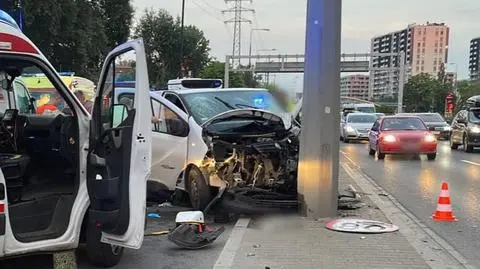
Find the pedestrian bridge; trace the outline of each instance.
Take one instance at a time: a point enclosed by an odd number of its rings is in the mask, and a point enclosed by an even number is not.
[[[254,72],[263,73],[304,73],[304,62],[302,61],[300,62],[256,62],[253,68]],[[341,72],[369,72],[369,61],[341,61],[340,66]]]

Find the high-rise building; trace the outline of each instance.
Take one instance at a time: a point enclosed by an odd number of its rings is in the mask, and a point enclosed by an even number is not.
[[[364,100],[368,100],[368,96],[369,76],[365,75],[355,74],[357,75],[350,75],[341,77],[340,82],[340,93],[341,97],[351,97],[360,99]]]
[[[442,23],[426,23],[428,24],[420,25],[412,24],[407,26],[407,28],[380,36],[374,37],[371,41],[371,53],[399,53],[403,52],[405,56],[405,80],[407,80],[412,76],[423,73],[429,74],[436,77],[442,64],[447,62],[449,38],[449,27]],[[400,60],[398,55],[390,56],[374,57],[371,64],[373,68],[380,67],[385,68],[389,67],[394,70],[378,71],[371,71],[370,78],[370,85],[369,98],[374,99],[396,96],[398,92],[399,72],[398,68],[400,64]]]
[[[470,50],[469,65],[470,77],[472,80],[476,80],[480,79],[480,37],[473,39],[470,42]]]

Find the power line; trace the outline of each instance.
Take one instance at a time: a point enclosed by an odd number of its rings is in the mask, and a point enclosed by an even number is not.
[[[194,4],[208,15],[213,18],[219,21],[224,22],[224,20],[216,16],[206,9],[201,5],[195,1],[193,0],[191,0],[193,4]],[[202,1],[202,3],[205,3],[205,2]],[[210,5],[206,3],[208,5],[210,6]]]
[[[210,4],[205,0],[200,0],[200,2],[201,2],[213,9],[219,12],[220,12],[222,11],[218,8]]]
[[[226,3],[230,2],[234,2],[234,6],[231,8],[222,11],[222,13],[234,13],[234,17],[225,21],[225,23],[234,23],[233,38],[233,44],[232,48],[233,64],[234,67],[240,65],[240,58],[234,58],[241,55],[241,23],[252,23],[252,21],[242,17],[242,12],[250,12],[254,13],[256,11],[253,9],[243,8],[241,4],[245,1],[249,1],[252,2],[252,0],[225,0]]]

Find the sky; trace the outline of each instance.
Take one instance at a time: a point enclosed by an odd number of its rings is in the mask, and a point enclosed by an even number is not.
[[[480,36],[480,1],[475,0],[343,0],[342,9],[342,53],[362,53],[370,51],[370,39],[375,36],[404,28],[411,23],[423,24],[427,22],[445,22],[450,28],[450,40],[448,62],[447,71],[458,71],[458,79],[468,78],[468,71],[469,43],[471,39]],[[242,54],[248,54],[250,28],[269,28],[268,32],[254,31],[252,46],[253,54],[304,54],[305,32],[306,0],[255,0],[242,2],[244,7],[255,9],[255,14],[245,13],[243,17],[252,21],[251,26],[247,23],[242,24]],[[232,7],[233,2],[227,3],[223,0],[186,0],[185,23],[195,25],[204,31],[205,35],[210,41],[211,55],[223,61],[226,54],[232,54],[233,25],[223,22],[234,15],[230,13],[222,14],[222,10]],[[181,15],[181,0],[133,0],[137,19],[146,8],[165,9],[175,16]],[[301,89],[303,82],[303,74],[285,74],[272,76],[270,80],[284,88]],[[273,49],[275,52],[266,52]]]

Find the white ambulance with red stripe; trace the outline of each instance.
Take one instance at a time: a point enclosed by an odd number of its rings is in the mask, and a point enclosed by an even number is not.
[[[119,46],[107,55],[98,84],[92,116],[87,112],[80,102],[61,80],[59,75],[41,52],[21,31],[13,19],[6,13],[0,10],[0,87],[7,92],[15,91],[14,82],[29,72],[44,74],[54,86],[58,97],[45,101],[44,110],[50,113],[30,113],[16,109],[14,100],[1,112],[0,127],[0,257],[6,257],[45,252],[53,252],[78,248],[80,243],[85,243],[88,258],[92,263],[102,266],[112,266],[118,263],[125,247],[139,249],[143,243],[146,203],[146,182],[149,177],[151,160],[151,109],[149,105],[149,91],[147,66],[142,39],[134,40]],[[125,59],[136,61],[134,107],[128,108],[124,105],[114,103],[116,65]],[[64,103],[61,110],[57,106],[60,99]],[[112,99],[104,106],[104,98]]]

